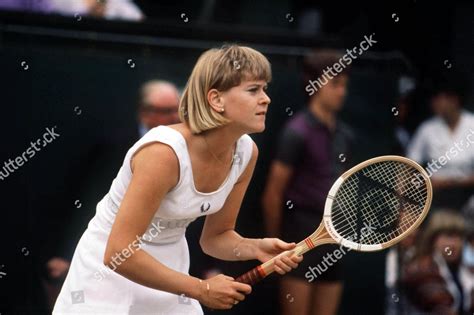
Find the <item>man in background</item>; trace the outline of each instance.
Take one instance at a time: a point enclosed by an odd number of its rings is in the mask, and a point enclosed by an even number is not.
[[[319,89],[310,91],[307,84],[306,90],[310,97],[306,107],[288,121],[280,137],[277,152],[271,166],[263,198],[263,206],[267,237],[281,237],[287,241],[300,242],[314,231],[314,224],[322,220],[325,200],[331,186],[336,179],[350,164],[350,154],[353,143],[353,133],[337,116],[343,105],[347,90],[348,78],[348,67],[330,79],[322,80],[328,68],[340,62],[343,56],[333,50],[323,50],[309,54],[304,61],[304,82],[319,82]],[[331,252],[336,248],[332,245],[322,245],[307,253],[300,267],[281,279],[280,298],[283,302],[281,315],[302,314],[336,315],[342,291],[342,262],[338,261],[319,276],[312,275],[308,268],[317,266]],[[298,303],[286,303],[288,292],[298,293]]]
[[[434,117],[421,124],[417,130],[408,148],[407,156],[419,163],[426,165],[426,170],[431,179],[434,191],[432,206],[438,208],[448,208],[461,209],[465,204],[474,190],[474,115],[463,108],[465,97],[464,83],[461,76],[454,73],[448,76],[440,76],[432,94],[430,102]]]
[[[170,82],[158,80],[152,80],[143,84],[140,90],[138,109],[139,129],[139,134],[141,138],[148,130],[160,125],[171,125],[179,122],[178,112],[179,102],[179,92],[176,86]]]
[[[120,140],[120,144],[105,140],[92,146],[88,151],[83,153],[72,168],[77,176],[67,189],[73,191],[75,196],[81,196],[72,209],[67,210],[68,213],[73,213],[72,218],[51,218],[51,220],[68,220],[58,225],[67,226],[61,241],[53,239],[46,243],[50,247],[58,247],[55,249],[51,249],[51,253],[44,266],[43,283],[48,306],[52,308],[67,273],[73,250],[83,231],[94,214],[97,201],[108,191],[110,184],[122,162],[127,149],[149,130],[159,125],[167,125],[179,122],[178,112],[179,100],[179,92],[175,85],[167,81],[153,80],[145,83],[140,87],[138,105],[138,126],[134,134]],[[84,164],[89,166],[83,169]]]

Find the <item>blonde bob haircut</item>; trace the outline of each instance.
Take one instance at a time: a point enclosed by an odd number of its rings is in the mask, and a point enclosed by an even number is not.
[[[224,92],[236,86],[240,85],[242,81],[249,80],[263,80],[267,82],[271,81],[271,67],[269,62],[265,56],[259,52],[249,47],[234,45],[225,45],[220,48],[215,48],[205,51],[199,58],[192,72],[184,89],[179,108],[179,117],[182,122],[186,123],[194,134],[198,134],[204,131],[225,125],[231,121],[212,109],[208,101],[207,96],[208,92],[213,89]]]
[[[432,214],[422,234],[418,248],[418,256],[431,255],[434,243],[437,237],[442,234],[454,234],[464,238],[466,230],[465,220],[460,213],[452,209],[439,209]]]

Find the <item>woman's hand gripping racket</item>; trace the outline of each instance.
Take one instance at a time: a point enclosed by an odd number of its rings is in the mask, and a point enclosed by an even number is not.
[[[347,171],[337,179],[329,191],[325,205],[323,220],[317,230],[301,242],[292,250],[295,255],[303,254],[321,244],[337,243],[349,248],[359,251],[375,251],[384,249],[394,245],[407,236],[420,225],[430,208],[432,197],[432,187],[429,177],[423,168],[412,160],[398,156],[381,156],[363,162]],[[237,278],[236,281],[252,285],[258,282],[273,272],[275,259],[283,255],[288,255],[290,251],[286,251]]]

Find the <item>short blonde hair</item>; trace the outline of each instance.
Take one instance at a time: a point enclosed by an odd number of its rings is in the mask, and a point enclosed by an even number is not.
[[[420,256],[433,254],[432,253],[434,242],[440,234],[456,234],[462,237],[465,237],[466,227],[463,217],[456,211],[452,209],[437,209],[430,217],[427,224],[423,230],[418,248],[418,253]]]
[[[193,133],[197,134],[207,130],[222,126],[231,122],[221,114],[213,111],[207,99],[207,93],[212,89],[216,89],[219,91],[226,91],[246,80],[264,80],[267,82],[271,81],[271,67],[269,62],[265,56],[259,52],[249,47],[234,45],[225,45],[220,48],[214,48],[206,51],[199,58],[188,80],[183,92],[179,107],[179,116],[181,121],[187,124]]]

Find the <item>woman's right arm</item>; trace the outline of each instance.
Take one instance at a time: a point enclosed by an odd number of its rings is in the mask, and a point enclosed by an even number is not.
[[[108,240],[103,260],[105,265],[109,266],[114,262],[116,267],[115,271],[132,281],[151,288],[177,294],[182,294],[198,300],[206,306],[217,309],[231,308],[235,299],[240,301],[244,299],[243,293],[250,293],[250,286],[233,281],[233,278],[222,275],[206,280],[207,283],[201,283],[199,279],[176,271],[165,266],[143,250],[137,250],[126,256],[122,255],[118,264],[115,258],[118,253],[129,252],[136,239],[144,234],[161,202],[168,192],[177,184],[179,175],[179,166],[177,158],[173,150],[167,145],[160,143],[152,143],[139,150],[135,155],[132,162],[133,175],[119,209]],[[208,283],[210,290],[206,290]]]

